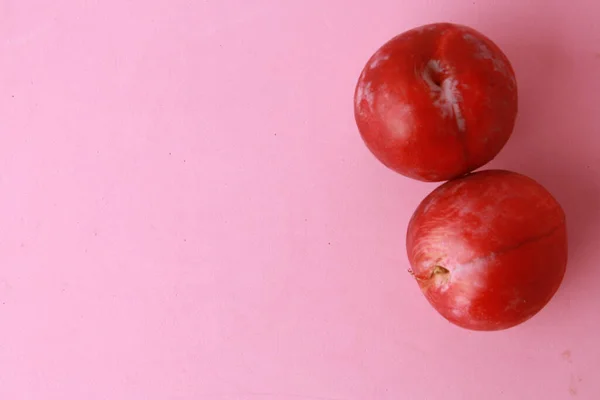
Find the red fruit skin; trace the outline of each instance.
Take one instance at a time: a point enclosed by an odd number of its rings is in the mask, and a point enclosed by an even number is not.
[[[406,247],[413,274],[423,293],[433,307],[445,318],[456,325],[473,330],[500,330],[515,326],[531,318],[547,304],[560,286],[567,264],[567,239],[565,215],[561,207],[548,191],[532,179],[514,172],[491,170],[471,174],[441,185],[423,200],[413,215],[408,227]]]
[[[363,140],[372,153],[386,166],[405,176],[424,181],[442,181],[459,177],[484,165],[494,158],[507,142],[513,131],[518,107],[517,85],[513,69],[508,59],[498,46],[482,34],[468,27],[449,23],[437,23],[416,28],[396,36],[375,52],[364,68],[356,86],[354,97],[355,120]]]

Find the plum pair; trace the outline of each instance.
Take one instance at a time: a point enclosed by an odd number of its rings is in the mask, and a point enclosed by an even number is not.
[[[491,161],[501,150],[512,135],[518,110],[517,84],[514,71],[507,57],[496,44],[483,34],[469,27],[447,23],[435,23],[412,29],[393,38],[376,51],[364,67],[357,84],[354,97],[354,109],[357,126],[368,149],[387,167],[410,178],[431,182],[448,181],[437,188],[421,202],[411,218],[407,231],[406,247],[413,277],[432,306],[445,318],[456,325],[472,330],[500,330],[518,325],[539,312],[551,299],[562,282],[567,262],[567,235],[564,211],[552,195],[533,179],[514,172],[495,170],[472,172]]]

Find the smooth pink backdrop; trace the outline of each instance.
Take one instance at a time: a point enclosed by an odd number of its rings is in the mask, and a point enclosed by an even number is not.
[[[600,103],[600,4],[594,0],[429,1],[123,0],[0,0],[0,400],[476,400],[600,399],[600,290]],[[385,169],[366,151],[353,121],[352,95],[360,70],[373,51],[394,35],[417,25],[443,20],[468,24],[488,35],[506,51],[518,75],[521,111],[513,138],[491,167],[509,168],[530,175],[548,187],[564,206],[568,217],[571,256],[564,284],[549,306],[525,325],[499,333],[472,333],[449,325],[428,305],[408,273],[404,244],[406,225],[417,203],[435,186],[411,181]]]

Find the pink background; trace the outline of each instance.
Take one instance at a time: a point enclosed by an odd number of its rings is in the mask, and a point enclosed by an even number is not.
[[[600,225],[600,32],[597,0],[427,1],[405,0],[334,1],[218,0],[154,0],[69,1],[0,0],[0,400],[159,400],[168,399],[247,400],[600,399],[599,291]],[[553,192],[568,213],[571,258],[564,284],[552,302],[537,317],[514,329],[497,333],[472,333],[449,325],[429,306],[406,271],[405,228],[415,206],[435,185],[414,182],[386,170],[368,153],[357,132],[352,115],[352,95],[360,70],[373,51],[394,35],[413,26],[441,20],[459,22],[483,31],[501,46],[513,62],[519,81],[521,110],[514,136],[492,166],[517,170],[536,178]]]

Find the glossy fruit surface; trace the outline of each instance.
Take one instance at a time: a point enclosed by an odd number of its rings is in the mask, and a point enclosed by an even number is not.
[[[354,113],[359,132],[370,151],[385,165],[403,175],[424,181],[441,181],[459,177],[484,165],[495,157],[511,136],[516,119],[518,104],[517,86],[514,72],[508,59],[498,46],[478,31],[465,26],[446,23],[437,23],[416,28],[396,36],[376,51],[366,64],[356,86],[354,97]]]
[[[407,230],[407,251],[413,274],[423,293],[434,308],[449,321],[462,327],[475,330],[496,330],[508,328],[524,322],[542,309],[555,294],[564,276],[567,260],[567,236],[565,218],[562,208],[547,190],[531,178],[512,172],[495,170],[479,172],[443,184],[423,200],[412,217]]]

